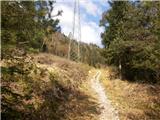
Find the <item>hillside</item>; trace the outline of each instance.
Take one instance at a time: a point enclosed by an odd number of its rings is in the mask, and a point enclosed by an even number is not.
[[[85,2],[78,0],[67,2],[63,1],[59,3],[54,0],[47,0],[25,1],[20,0],[16,1],[0,1],[1,5],[1,60],[0,64],[1,70],[1,119],[4,120],[160,120],[160,1],[119,1],[111,0],[107,1],[101,0],[100,1],[92,0]],[[103,48],[99,47],[101,41]],[[73,21],[71,16],[73,11]],[[83,10],[83,14],[79,13]],[[100,3],[103,1],[105,4]]]
[[[87,120],[94,119],[95,115],[98,114],[98,110],[97,103],[95,98],[88,93],[90,93],[85,86],[88,76],[88,72],[91,67],[80,63],[78,64],[74,62],[69,61],[50,54],[39,54],[37,55],[29,55],[21,57],[15,56],[14,55],[14,59],[3,60],[2,63],[2,119],[10,119],[14,120],[21,119],[39,119],[43,120],[47,118],[48,120],[55,119],[55,120],[60,119],[71,120],[69,119],[76,120]]]
[[[16,56],[14,52],[14,56],[4,59],[1,64],[2,72],[2,119],[13,120],[22,119],[26,120],[33,119],[38,119],[43,120],[47,118],[49,120],[58,120],[56,119],[65,120],[105,120],[106,118],[119,120],[125,120],[148,119],[159,119],[160,109],[159,96],[160,96],[159,92],[160,88],[159,85],[155,86],[143,84],[132,83],[115,78],[117,73],[110,68],[96,69],[92,67],[82,63],[78,63],[64,59],[54,55],[45,53],[33,54],[28,54],[24,56],[18,56],[22,53],[16,52]]]
[[[78,42],[75,40],[71,39],[67,36],[59,32],[54,32],[56,33],[53,33],[45,39],[45,41],[43,47],[43,52],[54,54],[54,55],[59,56],[64,58],[68,58],[69,44],[71,41],[71,46],[70,59],[74,61],[77,61],[78,55],[77,57]],[[105,63],[105,58],[101,55],[102,51],[102,49],[95,44],[88,44],[83,42],[79,42],[80,56],[80,61],[84,63],[88,64],[92,66],[99,67],[100,65]]]

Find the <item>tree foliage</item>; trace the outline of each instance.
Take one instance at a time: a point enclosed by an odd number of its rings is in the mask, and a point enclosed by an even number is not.
[[[53,33],[53,34],[46,38],[46,48],[45,52],[47,52],[61,57],[68,58],[69,44],[70,38],[63,34],[59,32],[58,32]],[[79,43],[80,53],[80,62],[86,63],[92,66],[98,67],[101,65],[99,64],[104,64],[104,58],[101,54],[102,50],[97,45],[93,44],[87,44],[83,42],[81,42]],[[77,57],[78,47],[78,42],[75,40],[71,40],[71,53],[70,59],[74,61],[77,61],[78,55]]]
[[[106,49],[104,50],[103,54],[107,59],[107,63],[116,65],[117,67],[121,65],[121,70],[122,76],[128,79],[132,80],[145,81],[154,83],[159,82],[160,78],[160,32],[159,34],[160,26],[160,2],[141,2],[133,1],[135,2],[127,1],[110,1],[109,4],[110,2],[111,9],[105,12],[104,13],[100,22],[100,25],[105,27],[105,31],[106,32],[102,33],[103,43]]]
[[[6,50],[10,47],[21,47],[27,49],[27,50],[32,49],[40,49],[44,40],[44,37],[51,33],[51,32],[60,31],[60,27],[58,26],[59,20],[53,20],[51,14],[53,7],[54,1],[47,1],[49,2],[43,1],[2,1],[1,4],[1,10],[2,16],[1,14],[2,19],[1,20],[2,24],[1,28],[2,38],[2,50]],[[54,16],[56,16],[61,14],[61,10],[57,15]]]

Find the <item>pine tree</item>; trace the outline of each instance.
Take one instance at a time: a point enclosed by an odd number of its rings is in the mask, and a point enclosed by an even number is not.
[[[32,49],[40,49],[43,43],[45,36],[47,36],[53,32],[58,31],[60,31],[60,27],[58,26],[59,20],[53,20],[51,14],[53,7],[54,1],[49,1],[49,5],[46,1],[2,1],[1,3],[2,9],[1,7],[2,19],[1,18],[2,26],[2,50],[6,50],[11,47],[20,47],[27,50]],[[54,16],[60,15],[62,11],[59,11],[57,15]]]
[[[160,77],[159,75],[160,63],[158,60],[159,58],[159,54],[160,48],[158,42],[159,44],[159,20],[160,22],[159,13],[159,6],[160,2],[134,2],[116,1],[112,1],[114,2],[110,2],[111,8],[111,9],[103,14],[102,19],[100,22],[101,25],[105,27],[105,31],[102,35],[103,41],[103,43],[106,47],[104,54],[103,52],[104,55],[107,59],[107,63],[109,64],[113,64],[117,66],[121,65],[121,72],[122,76],[128,79],[133,80],[143,80],[154,83],[159,81]]]

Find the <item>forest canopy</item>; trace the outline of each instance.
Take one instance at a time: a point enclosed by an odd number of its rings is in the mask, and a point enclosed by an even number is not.
[[[121,66],[121,71],[122,77],[130,80],[145,81],[153,83],[159,82],[160,78],[160,2],[134,1],[135,2],[129,1],[109,1],[111,9],[103,13],[102,18],[100,22],[100,26],[104,26],[106,32],[102,33],[103,44],[105,47],[103,54],[106,58],[106,63],[114,65],[118,67]]]
[[[27,49],[34,49],[32,48],[39,50],[43,44],[44,37],[51,33],[56,31],[60,31],[60,26],[58,25],[59,21],[58,19],[51,19],[51,13],[53,9],[53,4],[56,2],[52,1],[49,1],[49,3],[45,1],[35,1],[37,2],[31,1],[3,1],[1,7],[1,14],[1,25],[2,47],[2,51],[12,47],[21,47]],[[60,15],[62,11],[59,11],[56,15]]]

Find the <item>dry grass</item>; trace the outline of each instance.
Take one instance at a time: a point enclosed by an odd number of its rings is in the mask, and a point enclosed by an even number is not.
[[[106,89],[106,94],[108,95],[112,102],[116,109],[117,108],[118,109],[120,118],[122,120],[159,120],[160,118],[160,85],[154,85],[144,84],[129,82],[126,80],[114,79],[110,79],[113,78],[113,73],[111,69],[112,68],[102,69],[102,77],[101,79]]]
[[[74,120],[97,120],[96,118],[99,113],[98,112],[98,107],[96,99],[92,94],[89,88],[88,87],[88,80],[91,78],[88,78],[88,72],[92,67],[89,66],[85,64],[79,63],[78,63],[64,59],[57,56],[54,56],[50,54],[39,54],[37,55],[38,56],[34,55],[34,59],[39,63],[44,65],[48,67],[47,68],[51,67],[56,69],[57,70],[53,70],[52,73],[56,71],[56,73],[58,76],[58,81],[63,87],[68,89],[69,91],[66,93],[64,94],[68,94],[68,100],[66,101],[59,107],[60,111],[55,114],[58,116],[60,117],[57,119]],[[64,115],[63,117],[59,115],[58,114],[58,113],[62,113]]]
[[[52,120],[96,120],[96,116],[98,116],[98,105],[95,97],[89,87],[90,86],[88,81],[97,72],[93,68],[87,65],[81,63],[77,63],[49,54],[41,54],[34,55],[30,55],[33,57],[32,62],[37,65],[33,68],[29,68],[30,73],[25,76],[21,73],[21,69],[15,69],[19,71],[7,71],[14,69],[9,69],[7,65],[3,61],[2,86],[2,105],[2,118],[4,115],[8,116],[7,120],[13,120],[19,118],[29,120],[27,119]],[[112,69],[108,68],[102,70],[101,79],[106,89],[106,93],[113,103],[113,106],[118,109],[120,118],[122,120],[156,120],[160,119],[160,85],[154,85],[135,83],[117,79],[113,76],[116,76]],[[92,68],[92,72],[90,71],[88,77],[88,71]],[[5,106],[10,107],[5,109],[4,108]],[[27,63],[23,65],[27,67]]]
[[[22,60],[21,62],[15,60],[17,64],[10,65],[15,67],[13,68],[19,67],[20,62],[23,66],[19,69],[19,72],[15,71],[11,72],[9,71],[11,70],[9,66],[3,62],[3,66],[2,87],[3,88],[2,93],[2,119],[13,120],[21,119],[28,120],[30,119],[35,120],[96,120],[95,116],[98,114],[97,105],[95,98],[91,94],[87,87],[88,72],[91,67],[81,63],[72,62],[50,54],[38,54],[36,55],[32,55],[32,60],[28,62],[32,62],[34,64],[34,68],[30,67],[28,68],[29,63],[26,63]],[[21,74],[22,68],[29,69],[29,73]],[[5,61],[9,60],[4,60]]]
[[[48,67],[51,72],[53,75],[53,70],[55,74],[56,72],[57,78],[57,82],[60,84],[66,89],[65,92],[68,91],[68,92],[61,96],[66,96],[67,100],[64,100],[63,104],[59,105],[59,111],[58,109],[56,115],[60,117],[57,119],[72,120],[96,120],[96,115],[99,114],[97,108],[97,103],[95,99],[91,94],[87,86],[88,75],[88,71],[92,68],[87,65],[80,63],[78,63],[71,61],[49,54],[46,54],[42,53],[44,54],[33,55],[35,56],[34,58],[39,64],[44,65],[43,68]],[[64,91],[61,91],[62,95]],[[55,68],[54,69],[54,70],[51,69]],[[60,113],[62,114],[57,114]],[[63,117],[62,115],[63,113]]]

